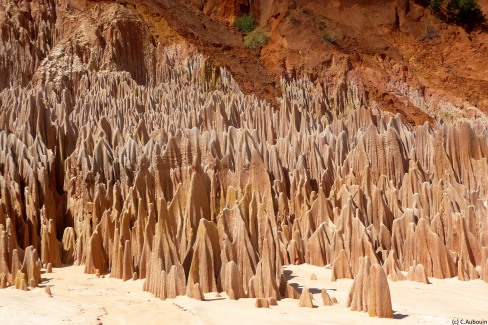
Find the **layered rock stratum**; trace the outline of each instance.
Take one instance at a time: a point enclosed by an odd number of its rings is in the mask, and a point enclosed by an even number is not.
[[[349,78],[329,84],[304,76],[293,78],[284,76],[276,86],[274,103],[244,91],[228,69],[216,65],[194,45],[180,41],[181,36],[166,28],[166,34],[153,28],[164,25],[164,20],[151,21],[128,3],[71,1],[22,1],[0,0],[0,284],[25,290],[41,283],[41,269],[69,264],[84,265],[86,274],[106,274],[122,280],[144,279],[144,289],[163,299],[184,295],[201,300],[207,292],[226,292],[231,299],[256,298],[256,307],[270,306],[268,299],[300,298],[300,306],[313,307],[309,289],[299,292],[287,282],[282,266],[293,264],[332,265],[333,279],[356,278],[351,291],[352,309],[368,311],[371,316],[393,317],[387,278],[428,283],[428,277],[488,280],[488,126],[475,119],[452,120],[428,119],[423,124],[407,123],[402,115],[383,114],[381,107],[372,104],[360,79]],[[324,289],[324,304],[331,303]]]

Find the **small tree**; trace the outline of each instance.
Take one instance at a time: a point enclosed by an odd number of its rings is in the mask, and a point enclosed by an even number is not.
[[[255,22],[254,18],[250,15],[244,15],[235,20],[235,24],[239,30],[245,33],[249,33],[255,29]]]
[[[454,18],[460,23],[465,25],[469,27],[473,27],[480,23],[484,21],[483,13],[479,5],[476,0],[450,0],[447,4],[447,11],[450,17]],[[429,6],[433,12],[440,15],[442,7],[445,2],[444,0],[429,0]]]
[[[483,19],[483,14],[479,5],[475,0],[450,0],[447,7],[448,11],[452,14],[454,14],[461,23],[471,26],[473,26],[484,20]]]

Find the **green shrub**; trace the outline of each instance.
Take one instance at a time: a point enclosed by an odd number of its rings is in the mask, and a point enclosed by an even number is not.
[[[254,31],[245,36],[244,41],[244,46],[247,48],[259,48],[265,46],[268,41],[268,37],[264,32],[260,31]]]
[[[255,27],[255,22],[254,18],[250,15],[245,15],[240,17],[235,20],[235,24],[240,31],[247,33],[249,33],[253,31]]]
[[[447,4],[447,11],[450,17],[456,19],[460,23],[472,28],[481,23],[485,20],[483,13],[479,5],[476,0],[450,0]],[[436,14],[441,14],[441,9],[445,1],[443,0],[430,0],[429,5]]]
[[[474,25],[478,23],[483,20],[483,14],[479,5],[475,0],[450,0],[447,8],[449,12],[455,14],[458,19],[462,23],[469,25]]]

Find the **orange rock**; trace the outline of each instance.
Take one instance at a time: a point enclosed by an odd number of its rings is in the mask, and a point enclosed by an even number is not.
[[[258,308],[270,308],[269,302],[268,299],[262,298],[257,298],[256,300],[255,307]]]
[[[84,272],[88,274],[96,274],[96,270],[99,270],[100,273],[104,273],[107,271],[108,267],[107,268],[106,254],[103,248],[101,236],[99,232],[95,231],[90,238],[87,245],[86,250],[86,255],[85,268]]]
[[[446,248],[437,234],[436,234],[429,228],[427,220],[422,218],[418,223],[415,230],[415,246],[417,247],[416,254],[416,261],[421,264],[426,268],[427,275],[439,278],[449,278],[454,276],[454,264]]]
[[[63,264],[72,264],[74,260],[74,256],[76,244],[74,229],[72,227],[68,227],[64,229],[62,240],[63,249],[62,250],[62,260]]]
[[[335,281],[338,279],[348,278],[350,279],[352,278],[351,269],[344,249],[341,249],[337,257],[332,264],[332,276],[331,281]]]
[[[56,236],[56,232],[54,220],[50,219],[47,225],[42,225],[41,238],[41,261],[46,264],[49,263],[56,267],[61,266],[61,254],[58,242]]]
[[[19,270],[18,270],[15,277],[14,284],[15,288],[20,290],[27,291],[27,279],[26,275]]]
[[[322,299],[323,301],[323,305],[326,306],[332,306],[333,304],[333,303],[330,297],[325,289],[322,289],[321,292]]]
[[[418,264],[415,266],[414,277],[414,281],[423,283],[428,284],[430,283],[425,270],[422,264]]]
[[[309,290],[308,288],[303,288],[302,291],[299,302],[299,307],[306,307],[311,308],[315,307],[313,305],[312,299],[313,301],[312,295]]]
[[[7,275],[3,273],[0,273],[0,289],[3,289],[7,287]]]
[[[131,244],[130,240],[126,240],[125,242],[123,254],[123,270],[122,281],[126,281],[132,278],[133,273],[133,266],[131,252]]]
[[[205,300],[202,290],[199,284],[200,283],[194,283],[190,282],[192,281],[190,278],[187,287],[187,296],[194,299],[202,301]]]
[[[33,280],[36,287],[41,281],[41,270],[38,264],[39,257],[36,251],[32,245],[26,248],[24,255],[24,258],[21,271],[27,276],[30,285]]]
[[[370,317],[393,318],[393,313],[392,309],[390,292],[388,284],[386,275],[384,271],[379,265],[376,264],[371,266],[369,278],[368,283],[369,286],[367,290],[368,292],[368,299],[367,306],[368,312]]]
[[[0,229],[0,273],[6,275],[10,274],[10,271],[8,263],[8,235],[1,227]]]
[[[245,297],[245,295],[238,268],[235,262],[231,261],[226,264],[224,272],[225,272],[224,281],[222,285],[224,291],[226,292],[230,299],[236,300]]]
[[[356,276],[348,296],[347,305],[349,307],[354,311],[359,311],[368,312],[371,317],[389,318],[393,318],[393,314],[391,302],[391,298],[387,279],[384,270],[377,264],[371,265],[368,257],[366,257],[361,259],[359,272]]]
[[[276,279],[275,262],[272,258],[272,244],[266,237],[263,242],[263,253],[261,261],[258,264],[256,271],[256,275],[250,280],[249,289],[249,297],[272,297],[279,301],[281,297],[277,283]]]
[[[275,299],[271,297],[269,298],[268,299],[269,306],[277,306],[278,304],[276,300],[277,299]]]
[[[214,224],[204,219],[200,219],[195,243],[193,251],[194,251],[189,274],[189,281],[193,281],[195,283],[200,283],[203,293],[218,291],[215,276],[217,270],[220,270],[220,262],[218,238],[218,231]]]
[[[360,311],[367,312],[367,304],[369,284],[368,278],[370,273],[371,262],[367,256],[361,259],[358,273],[355,277],[352,285],[349,292],[348,297],[346,304],[353,311]]]
[[[393,281],[398,281],[407,279],[400,269],[400,268],[396,254],[395,250],[391,250],[388,255],[388,257],[383,266],[383,268],[386,274],[390,276]]]
[[[12,261],[11,265],[12,265],[10,269],[12,274],[16,274],[18,270],[22,269],[21,268],[21,265],[20,258],[18,254],[18,250],[16,249],[14,249],[12,253]]]

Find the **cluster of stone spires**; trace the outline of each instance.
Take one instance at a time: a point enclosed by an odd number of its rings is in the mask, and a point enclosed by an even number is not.
[[[184,295],[201,299],[206,292],[227,292],[232,299],[251,297],[268,299],[299,298],[297,291],[285,280],[281,266],[292,264],[332,265],[333,279],[355,278],[348,303],[353,310],[368,311],[372,316],[391,317],[391,301],[386,279],[428,282],[428,277],[488,280],[488,128],[474,130],[469,123],[409,126],[398,116],[388,120],[370,110],[360,86],[351,83],[329,86],[304,80],[282,81],[283,94],[278,111],[253,97],[242,94],[226,69],[211,69],[204,58],[177,47],[148,49],[143,41],[141,53],[133,50],[123,63],[135,65],[122,72],[95,70],[90,64],[87,45],[80,42],[77,50],[67,51],[52,60],[24,59],[36,68],[30,83],[6,81],[0,93],[0,285],[24,288],[40,284],[40,268],[72,263],[85,265],[85,272],[123,279],[144,279],[144,289],[164,299]],[[74,42],[70,39],[54,44],[54,31],[44,43],[45,34],[56,27],[37,28],[52,22],[48,13],[31,20],[39,45],[51,53]],[[114,26],[106,47],[92,49],[106,59],[129,27]],[[14,48],[21,36],[2,32],[2,48]],[[143,85],[138,58],[154,76]],[[66,62],[80,62],[67,76],[62,68]],[[24,66],[1,66],[15,74]],[[308,305],[306,289],[303,304]]]

